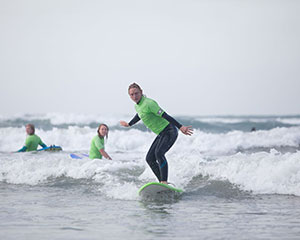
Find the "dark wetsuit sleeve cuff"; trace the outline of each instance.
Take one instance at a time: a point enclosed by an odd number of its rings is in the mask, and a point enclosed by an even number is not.
[[[16,152],[25,152],[27,148],[28,147],[24,146],[19,150]]]
[[[165,112],[162,114],[162,117],[174,125],[179,129],[182,127],[182,126],[183,125],[178,122],[172,117]]]
[[[46,148],[47,146],[47,145],[43,143],[44,144],[39,144],[43,147],[41,148]]]
[[[140,116],[139,118],[138,114],[136,114],[133,119],[129,122],[129,126],[131,126],[138,122],[139,120],[140,122]]]

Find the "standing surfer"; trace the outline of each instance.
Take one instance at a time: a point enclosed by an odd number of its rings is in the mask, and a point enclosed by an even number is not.
[[[149,165],[159,181],[162,183],[167,184],[168,174],[168,164],[166,159],[165,154],[172,146],[175,142],[178,135],[178,131],[176,127],[185,135],[193,135],[193,130],[191,126],[184,126],[178,122],[172,117],[168,115],[165,111],[161,109],[159,105],[153,100],[143,95],[143,92],[139,85],[133,82],[128,89],[128,93],[131,99],[136,103],[135,108],[137,113],[132,120],[128,123],[124,121],[120,121],[120,124],[125,127],[129,127],[135,124],[140,120],[152,131],[157,135],[148,152],[146,158],[147,163]]]

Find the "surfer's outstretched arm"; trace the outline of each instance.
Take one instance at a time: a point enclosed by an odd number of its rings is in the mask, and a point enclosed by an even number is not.
[[[137,113],[132,120],[128,123],[124,121],[120,121],[120,125],[125,127],[129,127],[135,124],[139,121],[140,121],[140,118]]]
[[[164,118],[171,123],[177,127],[183,134],[191,136],[193,133],[193,131],[192,126],[184,126],[177,121],[172,117],[165,112],[164,112],[162,116]]]

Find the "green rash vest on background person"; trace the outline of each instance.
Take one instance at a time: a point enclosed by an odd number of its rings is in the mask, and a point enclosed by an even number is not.
[[[36,151],[38,147],[38,145],[42,145],[41,146],[45,145],[42,141],[37,135],[34,134],[32,135],[27,136],[25,143],[26,148],[26,152],[32,151]]]
[[[135,105],[136,112],[137,112],[139,117],[143,122],[146,126],[148,128],[158,135],[169,123],[166,119],[162,118],[162,116],[164,112],[155,101],[149,98],[142,96],[142,97],[139,103]]]
[[[100,138],[98,135],[96,136],[92,139],[89,155],[90,159],[93,159],[97,158],[98,159],[102,159],[102,155],[99,151],[99,150],[104,149],[104,138]]]

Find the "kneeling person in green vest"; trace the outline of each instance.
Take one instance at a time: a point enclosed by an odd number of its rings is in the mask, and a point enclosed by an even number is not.
[[[39,145],[44,148],[48,146],[47,145],[43,143],[40,137],[35,134],[35,128],[33,124],[27,124],[26,127],[26,132],[28,135],[25,142],[25,146],[24,146],[19,150],[16,152],[23,152],[36,151]]]
[[[93,138],[91,144],[90,148],[89,157],[91,159],[102,159],[102,155],[103,156],[107,159],[112,160],[112,159],[105,150],[104,145],[104,137],[108,138],[108,134],[109,130],[108,126],[105,124],[100,124],[97,131],[98,135]]]

